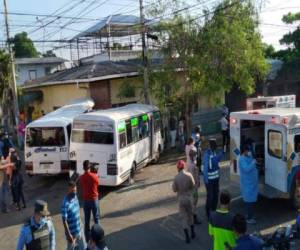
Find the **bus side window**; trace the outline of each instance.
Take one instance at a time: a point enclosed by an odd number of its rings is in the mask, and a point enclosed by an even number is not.
[[[127,145],[132,143],[133,142],[132,131],[131,122],[130,120],[126,120],[126,131],[127,141]]]
[[[161,128],[161,120],[160,113],[157,111],[153,113],[154,117],[154,132],[158,132]]]
[[[119,147],[120,149],[126,147],[126,125],[125,121],[120,121],[122,122],[119,122],[118,126],[119,142]]]
[[[300,152],[300,135],[295,135],[294,138],[294,151],[298,153]]]
[[[135,118],[131,118],[130,123],[131,121],[132,138],[133,142],[137,142],[139,139],[139,134],[138,119],[137,117],[133,117]]]

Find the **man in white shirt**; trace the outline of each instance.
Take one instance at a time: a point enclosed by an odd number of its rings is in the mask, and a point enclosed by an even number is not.
[[[227,148],[228,148],[229,144],[229,123],[227,119],[225,114],[224,113],[220,121],[221,125],[222,134],[223,140],[223,145],[222,143],[223,147],[225,153]]]

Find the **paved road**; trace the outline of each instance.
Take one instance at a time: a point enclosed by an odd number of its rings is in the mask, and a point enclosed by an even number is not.
[[[207,233],[207,224],[204,218],[204,211],[205,189],[201,185],[200,200],[198,211],[203,221],[202,225],[196,227],[197,238],[188,246],[183,241],[183,236],[178,218],[176,198],[171,189],[171,182],[176,173],[175,163],[182,156],[172,153],[162,157],[160,164],[148,166],[137,175],[135,184],[129,187],[107,188],[101,188],[101,198],[100,202],[101,216],[101,222],[105,229],[109,248],[115,250],[130,250],[134,249],[138,250],[183,249],[211,249],[211,242]],[[0,249],[15,249],[19,230],[24,220],[30,216],[34,199],[44,199],[48,201],[56,230],[58,250],[65,249],[66,243],[59,213],[61,203],[66,187],[66,179],[63,175],[59,177],[38,177],[26,178],[26,197],[28,201],[28,208],[20,212],[12,211],[8,215],[0,214]],[[250,231],[260,231],[267,232],[272,231],[276,226],[291,222],[296,216],[297,212],[291,208],[287,201],[278,199],[274,200],[261,199],[257,207],[258,225],[250,227]],[[228,167],[225,162],[222,167],[221,186],[229,190],[234,198],[232,205],[233,212],[243,212],[243,204],[239,197],[239,187],[230,184]]]

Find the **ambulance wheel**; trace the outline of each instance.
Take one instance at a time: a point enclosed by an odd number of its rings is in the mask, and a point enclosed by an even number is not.
[[[292,186],[290,197],[291,198],[292,206],[297,209],[299,209],[300,207],[300,196],[298,194],[295,181],[294,179]]]

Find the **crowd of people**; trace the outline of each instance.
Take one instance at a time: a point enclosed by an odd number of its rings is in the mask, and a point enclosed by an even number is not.
[[[91,172],[90,162],[86,160],[83,164],[84,174],[82,175],[74,181],[69,181],[68,184],[66,194],[62,202],[61,209],[61,213],[62,223],[64,228],[67,245],[67,250],[108,250],[105,241],[104,231],[100,224],[100,212],[98,202],[99,193],[98,192],[99,181],[96,173]],[[55,250],[56,246],[55,229],[51,220],[47,202],[40,200],[36,200],[33,214],[22,227],[21,230],[18,241],[17,250],[23,250],[25,246],[27,250]],[[77,194],[77,182],[78,182],[83,194],[84,226],[81,221],[79,200]],[[92,227],[90,226],[91,214],[93,214],[94,224]]]
[[[198,195],[201,179],[203,174],[203,180],[206,190],[206,201],[205,210],[208,223],[208,234],[212,237],[214,249],[217,250],[229,249],[244,250],[255,250],[262,249],[262,241],[254,236],[247,234],[247,224],[255,224],[256,222],[254,215],[254,205],[257,200],[258,190],[258,175],[255,161],[252,156],[248,145],[244,146],[240,160],[241,192],[245,206],[245,216],[240,214],[233,215],[230,211],[231,194],[224,189],[219,195],[220,168],[219,164],[225,154],[225,146],[218,152],[216,139],[210,139],[208,148],[203,153],[203,169],[202,174],[200,169],[201,163],[201,145],[203,138],[198,126],[195,130],[192,137],[188,139],[185,149],[186,161],[180,160],[177,164],[178,173],[174,179],[172,187],[173,191],[177,193],[179,206],[179,213],[182,219],[182,226],[186,243],[190,243],[196,236],[194,226],[201,223],[197,215],[197,209]]]
[[[8,202],[9,198],[9,194],[11,194],[12,201],[12,205],[15,206],[16,210],[20,210],[26,207],[26,205],[23,190],[23,186],[24,180],[21,172],[21,168],[22,164],[20,159],[8,134],[9,133],[4,133],[0,140],[0,162],[1,160],[0,169],[0,202],[1,212],[5,213],[9,213],[9,208]]]

